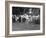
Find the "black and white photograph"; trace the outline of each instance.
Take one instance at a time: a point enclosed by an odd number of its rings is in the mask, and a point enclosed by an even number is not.
[[[39,3],[35,2],[28,2],[24,1],[26,2],[22,1],[24,2],[18,1],[6,1],[5,4],[5,13],[6,11],[5,16],[5,36],[8,37],[15,37],[28,36],[34,36],[41,35],[45,35],[45,4],[43,3],[37,2]]]
[[[6,20],[9,20],[6,23],[7,24],[6,29],[7,31],[6,31],[6,34],[9,34],[9,36],[29,36],[29,35],[41,35],[41,34],[44,34],[44,24],[43,23],[44,23],[44,17],[43,16],[44,16],[44,10],[43,10],[44,9],[44,5],[42,3],[27,3],[25,2],[25,3],[24,2],[23,3],[20,2],[20,3],[19,2],[14,2],[14,3],[12,2],[10,3],[10,2],[8,2],[8,5],[6,4],[6,13],[8,13],[6,14],[7,16],[6,16]],[[7,14],[8,14],[8,15]],[[8,33],[7,33],[8,32]]]
[[[40,8],[30,7],[14,7],[13,5],[12,10],[12,31],[20,31],[33,30],[40,30]]]

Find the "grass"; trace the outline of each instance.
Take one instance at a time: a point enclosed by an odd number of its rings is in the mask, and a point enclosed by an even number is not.
[[[31,24],[24,22],[26,23],[21,23],[15,22],[17,23],[13,23],[12,26],[12,30],[15,31],[19,31],[30,30],[40,30],[40,24],[35,24],[31,23]]]

